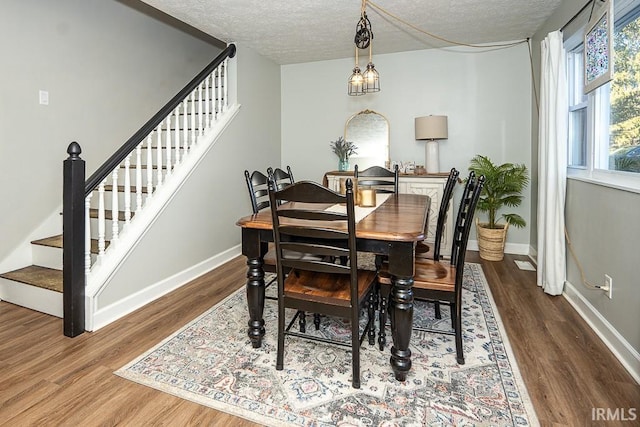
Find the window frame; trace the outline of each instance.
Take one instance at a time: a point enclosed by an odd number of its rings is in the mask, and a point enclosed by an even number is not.
[[[586,106],[587,110],[586,139],[586,150],[585,165],[575,165],[567,166],[567,178],[632,192],[640,193],[640,173],[612,170],[608,169],[609,129],[610,105],[609,98],[610,82],[587,94]],[[570,87],[574,81],[569,74],[575,69],[570,66],[569,53],[582,46],[582,35],[587,25],[586,21],[583,26],[577,28],[570,34],[565,34],[564,46],[567,53],[567,76]],[[614,18],[616,23],[628,21],[631,14],[637,13],[640,7],[632,0],[619,0],[615,2]],[[571,105],[574,100],[570,100],[568,114],[579,109],[585,102]],[[572,144],[568,139],[567,143],[568,155],[567,159],[571,159]],[[607,117],[606,124],[597,121],[597,117]],[[596,145],[596,137],[601,142]]]

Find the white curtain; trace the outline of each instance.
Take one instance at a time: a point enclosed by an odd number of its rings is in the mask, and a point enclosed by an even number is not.
[[[566,276],[566,251],[564,234],[565,222],[564,218],[566,183],[568,122],[568,94],[565,68],[566,64],[562,33],[554,30],[541,43],[541,78],[538,151],[539,168],[538,173],[538,210],[537,214],[538,248],[537,284],[543,288],[544,292],[553,295],[558,295],[562,293]]]

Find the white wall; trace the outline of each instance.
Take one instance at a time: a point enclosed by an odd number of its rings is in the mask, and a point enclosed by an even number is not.
[[[337,170],[337,158],[329,149],[329,142],[344,134],[345,121],[353,114],[364,109],[372,109],[386,116],[390,124],[390,153],[392,160],[412,160],[424,165],[425,153],[424,142],[414,140],[414,117],[432,114],[448,115],[449,139],[440,142],[440,167],[443,172],[455,166],[466,176],[469,160],[476,154],[488,155],[494,162],[515,162],[530,165],[531,159],[531,81],[528,49],[526,43],[507,49],[469,52],[468,49],[426,50],[373,56],[375,64],[380,73],[381,92],[357,97],[347,96],[347,80],[353,67],[353,58],[282,66],[282,164],[291,166],[297,179],[321,180],[325,171]],[[510,243],[529,244],[529,229],[510,228],[508,239]],[[527,188],[523,205],[513,211],[521,214],[528,222],[530,217],[529,192]]]
[[[215,58],[221,49],[114,0],[2,0],[0,17],[0,155],[0,198],[3,208],[0,218],[0,262],[23,241],[28,241],[29,233],[62,205],[62,162],[67,157],[66,148],[71,141],[79,142],[83,150],[82,157],[87,160],[87,177],[209,62]],[[40,89],[49,91],[49,106],[38,105],[38,93]]]
[[[265,172],[268,166],[280,166],[280,66],[241,45],[237,45],[237,89],[238,102],[241,106],[239,114],[160,216],[154,225],[116,273],[99,299],[98,309],[103,309],[111,304],[127,304],[122,299],[165,281],[177,280],[165,286],[175,287],[203,273],[197,267],[215,261],[216,257],[231,249],[233,255],[239,254],[242,230],[234,224],[240,217],[251,214],[251,206],[244,178],[244,169],[259,169]]]

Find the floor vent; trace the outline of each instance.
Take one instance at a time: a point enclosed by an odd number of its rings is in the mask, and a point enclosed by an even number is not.
[[[514,260],[518,268],[522,270],[536,271],[535,267],[533,266],[531,262],[527,261]]]

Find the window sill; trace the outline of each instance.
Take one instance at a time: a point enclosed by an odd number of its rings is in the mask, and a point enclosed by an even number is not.
[[[571,168],[567,168],[567,178],[616,189],[640,194],[640,174],[609,171],[605,170],[595,170],[591,171],[583,169]]]

